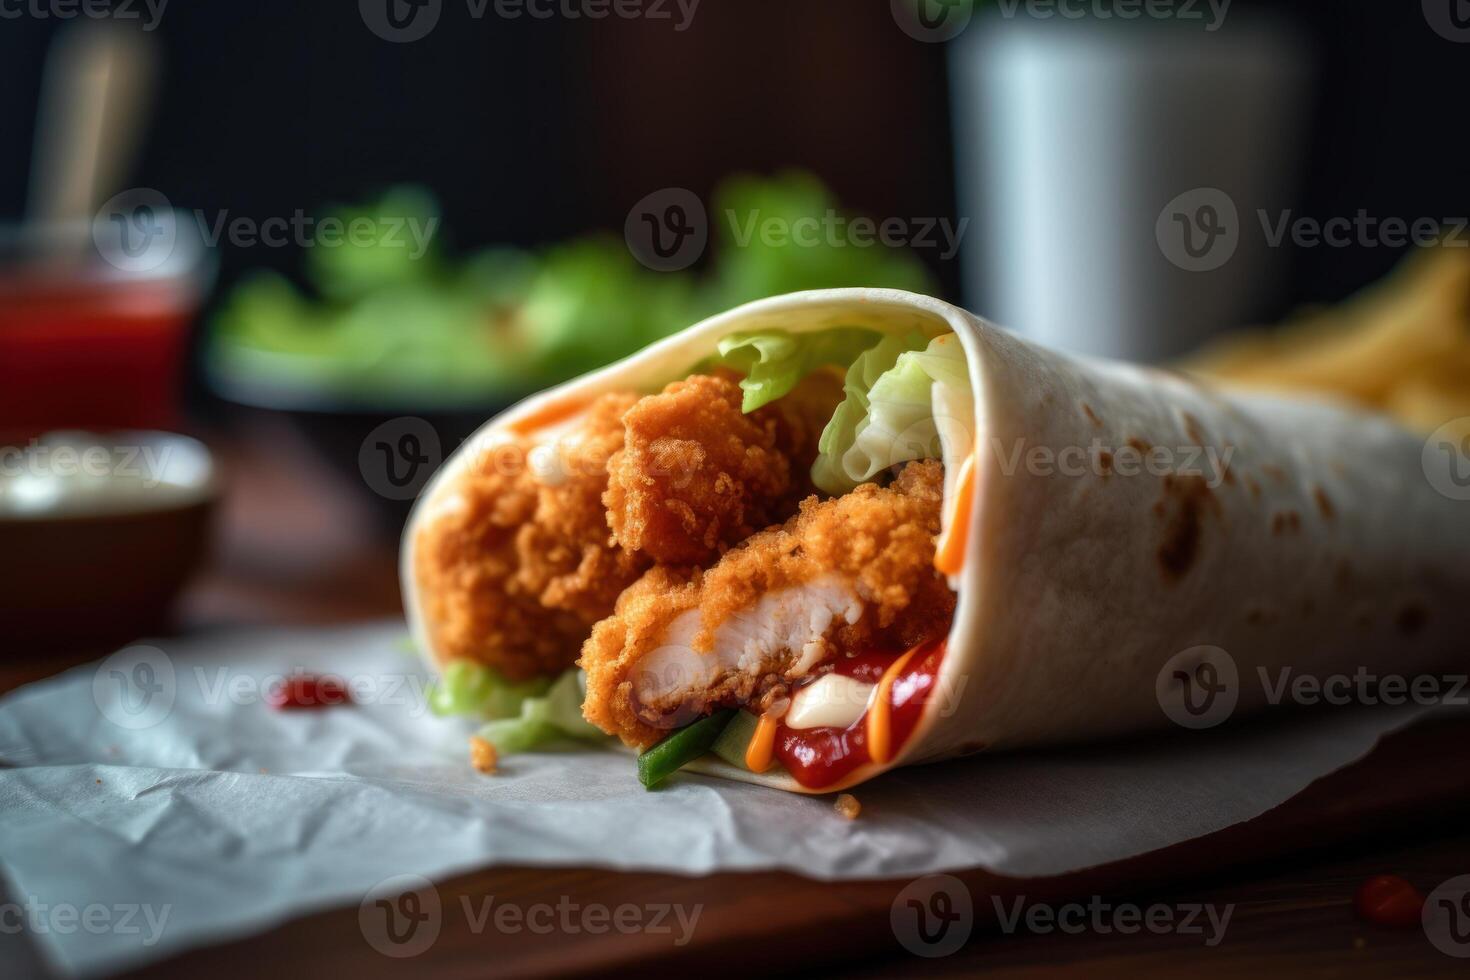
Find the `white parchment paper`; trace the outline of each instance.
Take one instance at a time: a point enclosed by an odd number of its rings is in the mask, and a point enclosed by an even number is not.
[[[432,717],[422,697],[428,674],[406,645],[402,623],[343,630],[237,632],[128,650],[15,692],[0,702],[0,814],[0,859],[12,903],[29,904],[26,924],[56,968],[75,973],[112,972],[213,940],[251,933],[311,909],[359,902],[384,878],[410,873],[436,878],[492,864],[587,865],[703,874],[719,870],[783,869],[821,879],[904,877],[977,866],[1020,877],[1059,874],[1151,851],[1252,818],[1369,751],[1379,738],[1435,709],[1419,707],[1315,711],[1203,732],[1174,731],[1124,743],[977,758],[895,772],[855,791],[864,807],[852,823],[834,814],[831,801],[689,775],[652,794],[637,784],[631,757],[599,748],[513,757],[491,778],[466,766],[467,724]],[[316,711],[278,712],[263,701],[268,686],[297,670],[339,675],[352,686],[358,703]],[[92,928],[55,912],[96,906]]]

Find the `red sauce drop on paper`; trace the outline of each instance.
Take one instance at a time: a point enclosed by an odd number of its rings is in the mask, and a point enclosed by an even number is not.
[[[339,678],[322,675],[296,674],[287,678],[280,684],[268,691],[266,700],[270,706],[279,710],[306,709],[316,709],[351,703],[351,695],[345,683]]]
[[[1380,875],[1369,879],[1360,886],[1355,897],[1355,907],[1359,917],[1378,925],[1399,928],[1406,928],[1419,925],[1425,899],[1412,884],[1402,877],[1394,875]]]
[[[819,789],[834,785],[871,759],[867,743],[866,713],[846,729],[827,727],[798,730],[780,726],[776,735],[775,754],[795,780],[807,789]],[[928,643],[909,663],[893,683],[891,694],[893,751],[895,755],[904,745],[916,726],[935,683],[946,649],[946,642],[942,639]],[[876,684],[890,665],[903,655],[904,651],[881,651],[840,658],[831,672],[865,683]]]

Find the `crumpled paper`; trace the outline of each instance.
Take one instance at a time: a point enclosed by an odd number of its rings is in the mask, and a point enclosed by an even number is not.
[[[15,692],[0,701],[0,762],[0,825],[0,859],[11,903],[27,906],[27,927],[55,968],[91,975],[139,965],[209,941],[248,934],[320,907],[358,903],[384,878],[410,873],[437,879],[492,864],[595,866],[702,874],[722,870],[783,869],[819,879],[906,877],[976,866],[1018,877],[1060,874],[1148,852],[1252,818],[1368,752],[1380,737],[1436,709],[1416,706],[1295,713],[1205,732],[1170,731],[1127,742],[974,758],[897,771],[856,790],[864,810],[852,823],[835,814],[830,797],[805,797],[688,774],[653,794],[637,783],[631,756],[595,747],[507,758],[492,778],[467,767],[467,723],[433,717],[424,702],[427,673],[397,623],[352,629],[236,632],[133,648]],[[280,679],[302,671],[337,674],[352,688],[356,704],[308,711],[278,711],[265,700]],[[68,906],[93,914],[91,926],[56,912]]]

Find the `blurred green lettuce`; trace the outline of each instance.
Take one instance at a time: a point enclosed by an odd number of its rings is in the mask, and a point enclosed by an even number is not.
[[[444,254],[440,210],[432,195],[420,187],[395,187],[368,204],[332,209],[303,260],[307,292],[276,273],[262,271],[248,277],[227,297],[214,318],[207,354],[211,374],[226,392],[245,386],[287,387],[340,398],[467,404],[502,400],[564,380],[616,360],[706,316],[749,300],[802,289],[860,285],[932,290],[932,282],[922,263],[907,252],[824,233],[798,242],[761,233],[763,227],[843,220],[826,188],[809,174],[789,173],[773,178],[737,177],[725,182],[712,198],[713,251],[704,273],[659,273],[640,265],[620,239],[594,235],[537,251],[498,247],[455,259]]]

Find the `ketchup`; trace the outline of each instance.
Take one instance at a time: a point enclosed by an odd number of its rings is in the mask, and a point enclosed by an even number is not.
[[[298,709],[315,709],[348,703],[352,701],[350,692],[341,679],[322,675],[294,674],[267,693],[267,702],[277,710]]]
[[[774,753],[797,782],[811,790],[834,785],[871,759],[867,743],[867,712],[846,729],[827,727],[797,730],[781,725],[777,730]],[[916,726],[935,683],[946,649],[945,641],[941,639],[928,643],[913,657],[894,681],[891,690],[892,751],[896,755]],[[883,651],[838,658],[832,672],[865,683],[877,684],[886,670],[902,655],[903,651]]]

